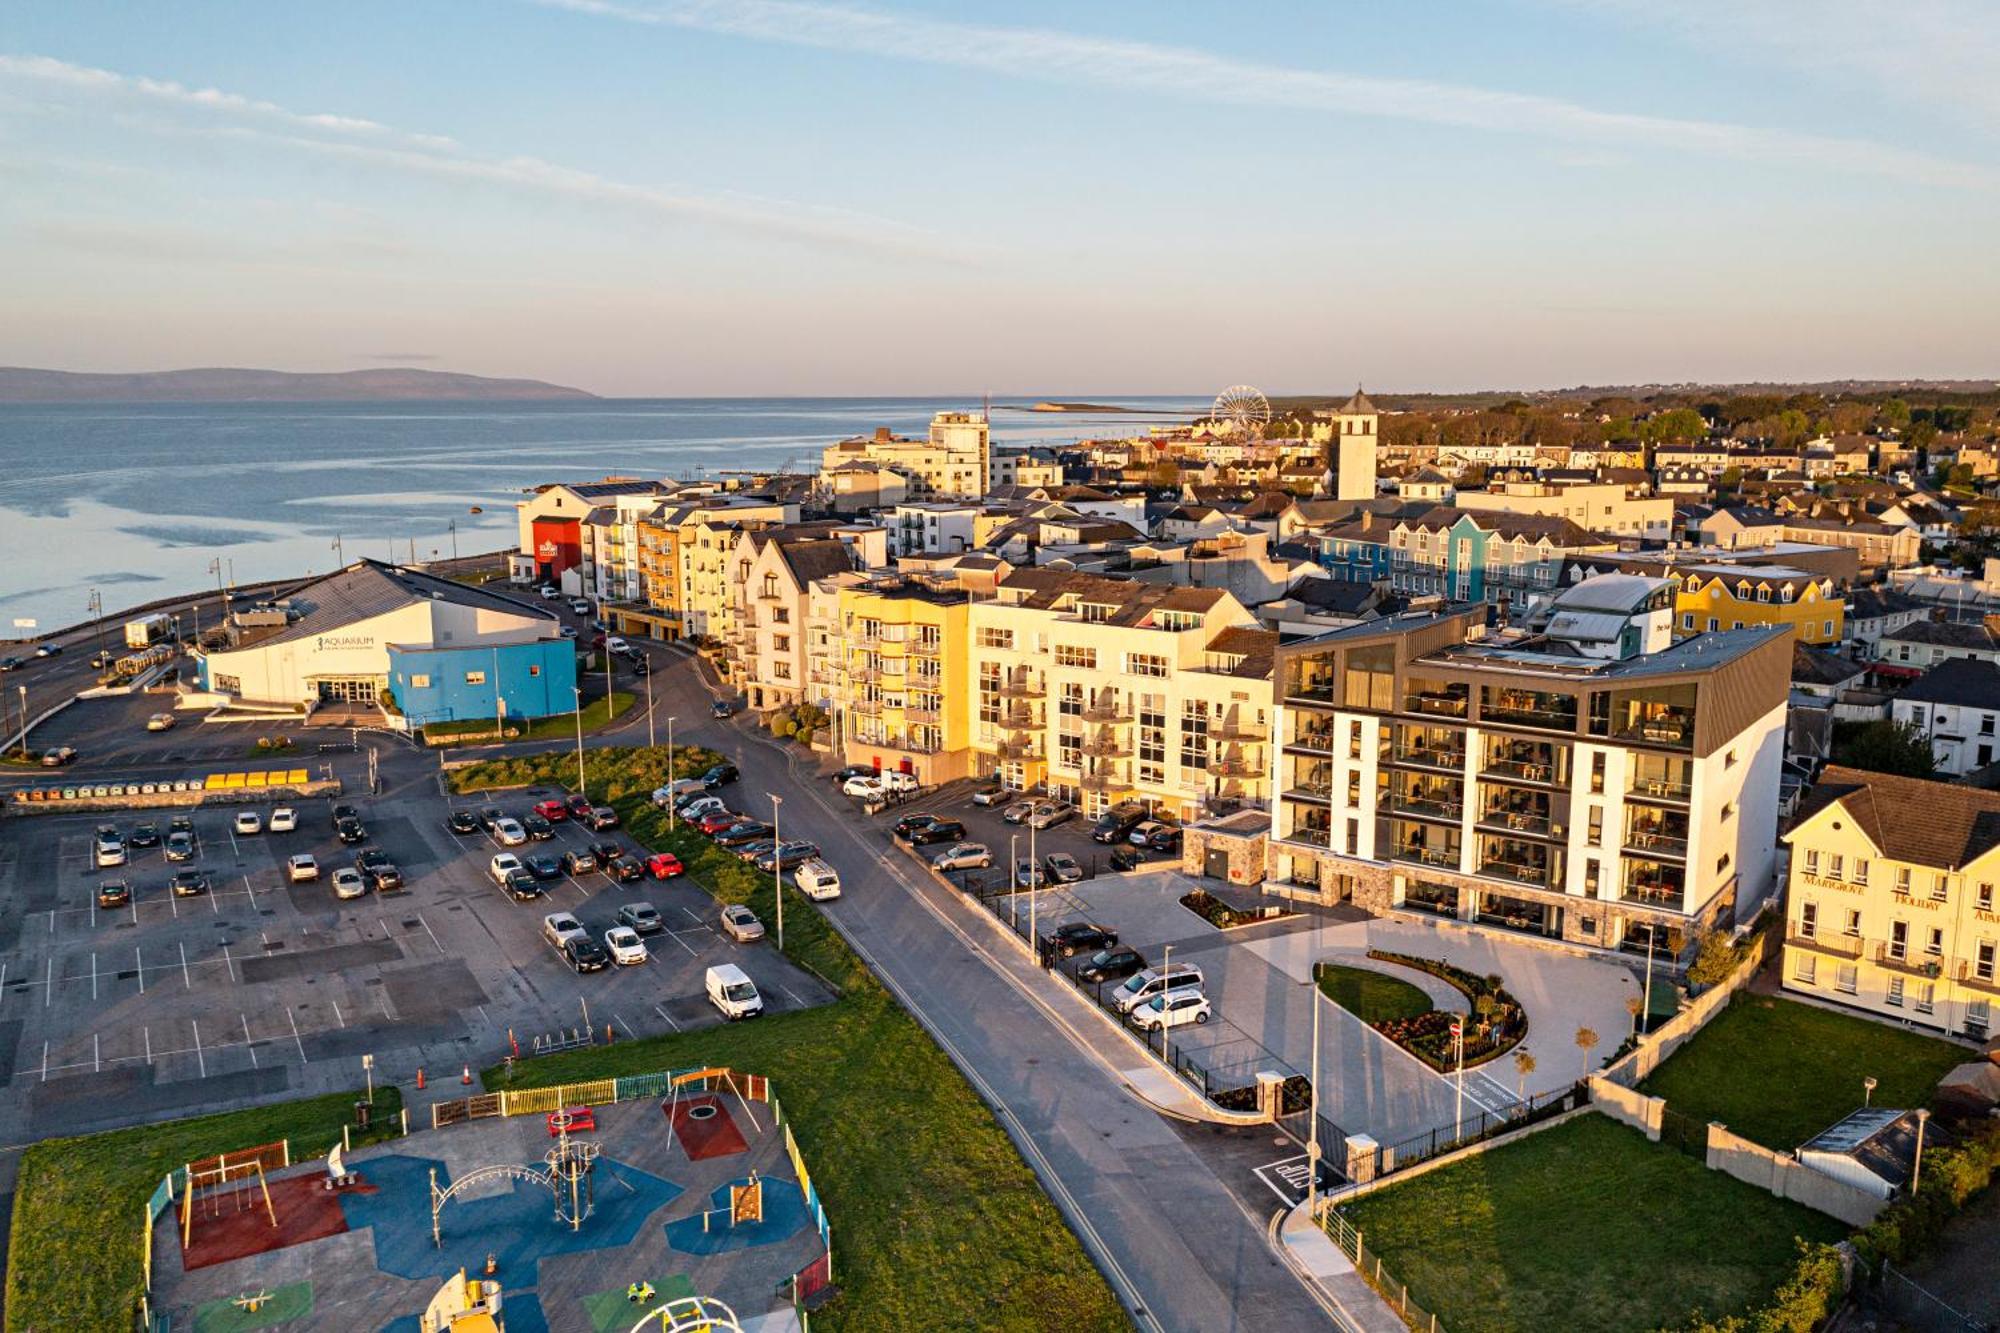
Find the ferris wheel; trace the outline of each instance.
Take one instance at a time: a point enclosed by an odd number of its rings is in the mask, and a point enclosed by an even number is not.
[[[1217,424],[1248,430],[1257,430],[1268,424],[1273,416],[1270,404],[1261,391],[1250,385],[1236,385],[1225,389],[1214,399],[1209,418]]]

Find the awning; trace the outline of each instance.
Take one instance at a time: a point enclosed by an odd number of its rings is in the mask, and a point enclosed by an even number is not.
[[[1868,664],[1867,669],[1872,674],[1891,679],[1913,680],[1925,674],[1922,668],[1877,662]]]

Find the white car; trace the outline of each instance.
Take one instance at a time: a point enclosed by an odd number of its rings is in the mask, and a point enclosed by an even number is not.
[[[620,965],[633,965],[646,963],[648,956],[647,947],[634,930],[625,926],[619,926],[606,931],[604,938],[606,947],[614,962]]]
[[[517,820],[507,817],[502,817],[494,822],[493,833],[502,846],[512,847],[524,845],[529,839],[525,830]]]
[[[358,869],[351,867],[341,867],[334,871],[331,878],[331,886],[336,897],[344,900],[355,899],[365,896],[367,889],[366,881]]]
[[[504,885],[510,873],[525,868],[520,858],[512,853],[503,852],[492,857],[489,866],[489,873],[496,883]]]
[[[235,817],[233,826],[235,834],[244,835],[255,835],[263,832],[263,823],[260,815],[254,811],[241,811]]]
[[[886,795],[886,789],[878,777],[866,776],[859,776],[849,779],[841,788],[844,795],[865,800],[880,800]]]
[[[1133,1024],[1142,1029],[1161,1029],[1190,1024],[1206,1024],[1213,1013],[1208,998],[1200,991],[1188,987],[1166,992],[1141,1006],[1132,1016]]]
[[[621,636],[608,636],[605,642],[606,651],[614,654],[625,655],[631,651],[629,642]]]
[[[125,844],[116,834],[108,836],[100,836],[96,844],[95,853],[95,863],[98,868],[110,868],[127,864],[128,856]]]
[[[288,874],[291,882],[296,883],[316,881],[321,873],[313,855],[303,853],[292,856],[288,862]]]
[[[543,585],[538,591],[540,597],[544,600],[555,600],[561,596],[559,590],[549,585]]]
[[[794,872],[795,884],[806,897],[815,901],[826,901],[840,897],[841,887],[837,872],[829,863],[820,858],[813,858],[798,866]]]
[[[290,807],[281,807],[273,810],[267,825],[268,831],[272,833],[292,832],[297,829],[298,818],[296,810]]]
[[[172,729],[176,724],[177,720],[173,714],[163,712],[150,715],[146,724],[146,729],[151,732],[162,732]]]

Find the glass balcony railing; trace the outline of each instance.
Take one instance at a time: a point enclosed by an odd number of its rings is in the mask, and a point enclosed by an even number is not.
[[[1326,754],[1334,754],[1337,742],[1333,731],[1319,731],[1302,729],[1287,743],[1291,748]]]
[[[1454,848],[1436,848],[1425,844],[1391,843],[1390,859],[1403,862],[1437,868],[1456,870],[1459,864],[1459,852]]]
[[[1390,758],[1393,763],[1459,771],[1463,769],[1466,751],[1462,745],[1454,746],[1398,743],[1390,747]]]
[[[1490,808],[1480,814],[1478,822],[1481,826],[1540,837],[1551,837],[1553,825],[1548,813],[1527,809],[1515,809],[1502,806]]]
[[[1330,846],[1330,832],[1329,828],[1306,825],[1298,825],[1284,835],[1281,840],[1324,848]]]
[[[1679,909],[1684,897],[1683,882],[1679,877],[1651,874],[1635,874],[1627,878],[1621,897],[1625,901],[1646,905]]]
[[[1627,795],[1640,799],[1685,804],[1691,797],[1691,782],[1685,772],[1642,768],[1635,771]]]

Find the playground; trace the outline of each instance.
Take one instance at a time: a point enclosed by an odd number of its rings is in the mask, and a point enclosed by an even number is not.
[[[658,1092],[612,1104],[472,1117],[365,1149],[297,1163],[282,1145],[245,1148],[188,1165],[168,1202],[156,1193],[151,1238],[151,1307],[177,1330],[229,1333],[266,1328],[379,1330],[383,1333],[428,1333],[423,1317],[442,1287],[500,1285],[500,1323],[432,1322],[431,1328],[624,1332],[649,1311],[701,1297],[728,1305],[743,1329],[776,1332],[803,1327],[794,1299],[809,1308],[829,1277],[827,1230],[779,1107],[763,1079],[714,1069],[658,1078]]]

